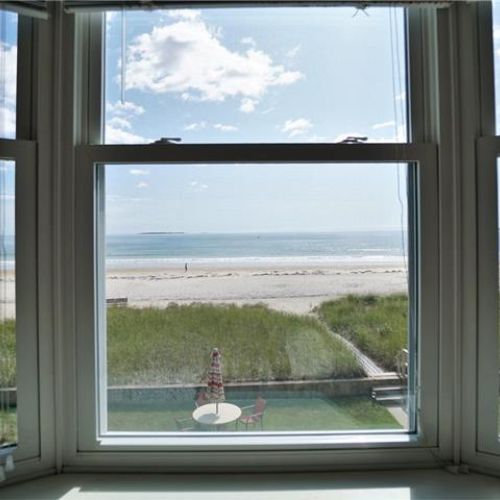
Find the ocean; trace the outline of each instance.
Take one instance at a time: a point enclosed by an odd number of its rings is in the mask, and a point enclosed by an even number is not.
[[[291,233],[169,233],[110,235],[106,236],[106,264],[111,267],[152,267],[171,264],[220,264],[237,265],[267,263],[319,263],[335,261],[402,261],[407,249],[406,239],[404,250],[401,237],[406,238],[400,231],[371,231],[369,232]]]

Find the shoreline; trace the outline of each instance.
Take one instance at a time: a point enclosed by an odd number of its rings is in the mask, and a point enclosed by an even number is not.
[[[405,293],[407,289],[407,273],[402,261],[358,261],[345,262],[313,262],[292,263],[288,261],[248,263],[244,265],[213,262],[188,265],[188,272],[184,268],[184,262],[147,268],[114,268],[110,265],[106,271],[106,299],[126,298],[130,307],[166,307],[172,303],[183,305],[198,303],[250,305],[264,304],[275,310],[298,314],[308,314],[322,302],[350,294],[366,294],[385,295],[395,293]],[[5,276],[6,296],[2,302],[6,318],[13,318],[15,314],[15,283],[13,271],[8,271]]]

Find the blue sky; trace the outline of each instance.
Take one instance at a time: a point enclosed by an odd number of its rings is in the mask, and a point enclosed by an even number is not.
[[[348,135],[368,136],[371,142],[402,141],[406,139],[404,37],[404,20],[401,10],[378,8],[356,13],[354,8],[241,8],[145,12],[112,13],[106,16],[106,143],[147,143],[163,137],[182,137],[183,142],[336,142]],[[320,231],[400,228],[402,208],[398,196],[397,167],[393,165],[211,166],[136,166],[107,166],[107,232],[116,233],[148,231],[225,232],[252,231]],[[405,198],[405,169],[400,166],[400,195]],[[122,28],[126,34],[126,65],[122,68]]]
[[[167,136],[182,137],[183,142],[336,142],[348,135],[366,135],[371,142],[403,141],[406,137],[406,101],[404,49],[404,21],[402,9],[372,8],[358,12],[353,8],[314,8],[216,9],[145,12],[133,11],[125,13],[126,39],[126,63],[122,72],[122,13],[106,14],[105,138],[107,143],[145,143]],[[400,197],[405,198],[405,167],[400,166],[399,195],[396,165],[210,166],[155,166],[139,165],[107,167],[107,232],[114,233],[173,230],[194,232],[285,231],[400,229],[402,211]],[[15,79],[2,80],[2,135],[12,136],[15,126]],[[2,32],[2,59],[13,67],[16,51],[14,14],[5,13],[7,29]],[[13,182],[8,183],[5,202],[13,206]]]
[[[10,12],[0,11],[0,138],[15,138],[16,84],[17,52],[17,15]],[[3,221],[5,225],[5,234],[14,234],[14,183],[15,167],[12,161],[0,161],[0,202],[2,203]]]

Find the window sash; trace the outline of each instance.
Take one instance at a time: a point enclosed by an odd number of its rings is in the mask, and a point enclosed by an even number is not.
[[[15,212],[16,304],[16,367],[18,443],[14,455],[16,462],[39,456],[40,451],[39,436],[39,404],[38,381],[37,288],[36,235],[36,184],[35,161],[36,143],[31,141],[0,139],[0,159],[15,161],[15,195],[16,201]]]
[[[478,272],[478,357],[481,361],[477,367],[478,407],[477,411],[478,429],[478,449],[483,452],[500,454],[500,440],[498,424],[499,381],[500,361],[498,354],[498,338],[499,318],[498,309],[499,291],[498,222],[498,188],[497,161],[500,157],[500,137],[479,138],[477,145],[478,149],[477,157],[478,167],[478,189],[481,201],[478,206]]]
[[[78,231],[76,244],[77,280],[77,364],[86,370],[79,370],[77,390],[80,412],[78,416],[78,449],[87,451],[113,449],[128,445],[150,450],[171,449],[179,446],[200,449],[232,446],[278,448],[283,446],[303,448],[309,446],[331,447],[400,446],[435,446],[437,442],[437,322],[436,297],[438,293],[434,270],[437,262],[436,211],[436,147],[428,144],[355,144],[305,144],[237,145],[233,144],[213,145],[150,145],[140,146],[120,145],[76,146],[77,184],[79,188],[76,210]],[[97,254],[99,218],[103,216],[96,199],[98,195],[96,165],[115,163],[121,164],[156,163],[211,163],[219,163],[375,163],[413,162],[418,164],[414,190],[418,193],[418,225],[414,229],[419,238],[413,284],[419,289],[413,305],[420,315],[416,320],[420,330],[417,361],[418,387],[423,388],[417,394],[419,411],[416,415],[420,432],[416,437],[409,439],[410,434],[399,434],[401,439],[395,439],[393,433],[362,432],[340,433],[287,433],[283,436],[266,432],[267,437],[203,437],[158,439],[159,433],[152,442],[147,433],[116,433],[99,436],[99,428],[103,428],[100,409],[98,384],[102,392],[102,380],[97,379],[98,363],[102,363],[97,350],[100,340],[97,330],[99,317],[95,298],[100,295],[100,285],[94,278],[102,256]]]

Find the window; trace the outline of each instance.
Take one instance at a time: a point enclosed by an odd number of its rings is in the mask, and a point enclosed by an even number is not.
[[[106,14],[104,142],[112,144],[150,143],[163,137],[178,137],[187,143],[298,142],[339,142],[350,137],[373,142],[407,142],[407,102],[405,60],[405,17],[403,8],[370,9],[369,16],[360,12],[353,18],[353,8],[316,7],[296,7],[175,9],[159,11],[110,12]]]
[[[0,121],[0,138],[15,138],[16,134],[16,106],[17,62],[17,39],[18,17],[16,14],[1,10],[0,13]]]
[[[1,161],[0,166],[0,174],[2,190],[1,199],[2,226],[0,231],[2,239],[1,249],[2,289],[2,329],[0,345],[1,362],[0,383],[1,396],[0,425],[0,446],[8,446],[17,442],[17,429],[15,405],[16,388],[16,349],[15,326],[15,183],[15,164],[11,161]]]
[[[171,447],[242,446],[297,446],[298,442],[334,447],[338,440],[379,443],[435,443],[436,302],[430,285],[435,279],[435,147],[406,141],[412,134],[408,115],[407,11],[400,8],[377,8],[368,16],[349,7],[224,8],[96,15],[92,22],[105,24],[105,39],[91,39],[94,48],[104,41],[102,74],[96,49],[90,62],[91,87],[104,89],[103,110],[90,116],[90,138],[102,129],[104,144],[77,146],[77,323],[77,360],[84,369],[78,383],[80,450],[103,450],[121,446]],[[369,87],[348,77],[363,66],[357,33],[369,33],[373,41],[368,57],[376,83]],[[218,400],[206,387],[212,352],[221,354],[225,400]],[[219,57],[201,72],[188,61],[203,59],[201,37]],[[156,75],[149,83],[140,80],[139,69],[145,65]],[[323,72],[347,74],[346,79],[318,79]],[[279,29],[271,33],[268,17],[278,20]],[[330,25],[338,27],[337,37],[326,36]],[[303,28],[291,30],[301,17]],[[318,50],[326,38],[331,46]]]
[[[29,20],[16,14],[0,10],[0,241],[0,401],[0,457],[12,454],[16,462],[39,456],[39,405],[37,381],[38,374],[37,333],[36,216],[36,200],[35,143],[18,137],[16,129],[25,127],[17,104],[27,98],[22,91],[18,93],[17,82],[31,73],[31,69],[18,58],[18,47],[27,40],[20,40],[21,26],[27,28]],[[23,31],[28,38],[29,29]]]

